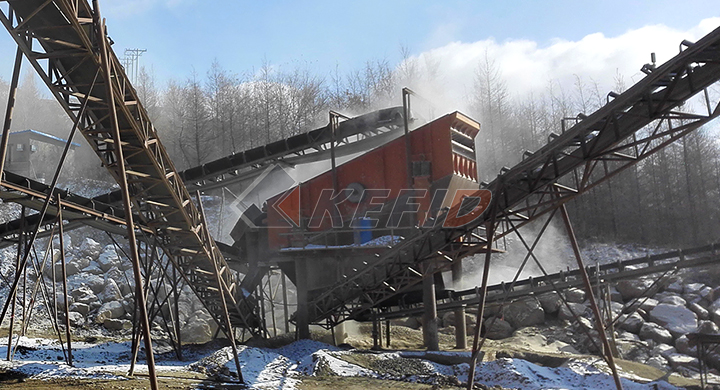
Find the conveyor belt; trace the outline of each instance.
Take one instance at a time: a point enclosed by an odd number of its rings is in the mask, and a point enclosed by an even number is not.
[[[681,269],[715,265],[720,262],[720,243],[705,246],[672,251],[626,260],[620,260],[597,266],[588,266],[586,270],[594,287],[599,284],[610,283]],[[513,286],[509,283],[504,283],[488,286],[488,294],[486,298],[486,304],[500,303],[506,300],[508,302],[553,291],[583,286],[580,270],[576,269],[565,272],[559,272],[545,276],[534,277],[518,280]],[[460,307],[465,307],[479,305],[478,289],[459,290],[450,293],[451,298],[439,301],[437,307],[438,311],[448,311]],[[377,313],[376,317],[381,320],[405,317],[422,314],[423,310],[422,305],[414,305],[414,307],[389,307]]]
[[[501,236],[532,221],[601,183],[720,115],[720,107],[708,104],[697,112],[686,112],[693,107],[683,107],[684,112],[676,109],[686,101],[720,80],[720,29],[716,29],[661,66],[647,65],[643,68],[647,75],[622,94],[613,94],[614,98],[595,112],[582,118],[578,123],[512,168],[502,170],[496,179],[481,187],[492,191],[493,199],[488,212],[468,225],[458,228],[442,228],[441,223],[431,228],[419,228],[416,235],[410,237],[366,267],[345,275],[344,280],[310,298],[309,318],[312,323],[323,323],[328,319],[337,322],[379,306],[385,301],[402,293],[421,281],[420,262],[436,259],[437,270],[448,269],[452,259],[443,253],[453,242],[493,220],[508,222],[498,226],[494,236]],[[650,123],[657,123],[656,127],[646,128]]]
[[[174,167],[134,89],[115,54],[110,50],[110,73],[121,138],[132,203],[137,207],[140,223],[152,229],[179,269],[191,283],[191,287],[220,326],[224,327],[220,290],[229,289],[230,315],[234,325],[248,328],[252,332],[258,334],[260,325],[254,314],[254,308],[239,289],[235,274],[231,272],[215,242],[208,234],[200,213]],[[7,11],[0,12],[0,19],[30,63],[72,120],[80,123],[79,129],[112,176],[119,182],[119,167],[115,160],[112,125],[107,97],[108,86],[101,81],[92,88],[94,78],[103,72],[97,44],[100,38],[95,33],[100,30],[94,23],[94,12],[86,0],[9,0]],[[89,100],[86,111],[80,118],[80,101]],[[221,273],[220,285],[214,275],[217,268]]]

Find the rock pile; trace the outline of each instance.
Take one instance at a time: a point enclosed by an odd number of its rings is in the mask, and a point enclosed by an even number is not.
[[[679,373],[688,375],[700,371],[696,347],[691,345],[686,335],[690,333],[720,334],[720,287],[706,285],[702,283],[683,283],[681,278],[677,277],[668,285],[648,297],[648,291],[659,290],[653,284],[654,280],[650,278],[621,281],[611,289],[611,300],[607,311],[604,302],[600,303],[601,311],[607,316],[610,312],[615,320],[614,325],[616,345],[622,358],[645,363],[662,369],[671,368]],[[563,292],[567,306],[555,292],[516,301],[505,306],[502,312],[493,313],[484,320],[484,331],[491,340],[511,337],[516,329],[559,320],[572,323],[577,334],[582,334],[580,326],[586,327],[599,345],[596,332],[593,328],[594,318],[584,290],[574,288]],[[720,353],[711,353],[705,363],[716,373],[720,372]],[[582,336],[574,346],[581,351],[594,352],[592,343]],[[443,326],[455,326],[454,312],[443,316]],[[468,323],[468,335],[472,334],[474,327],[472,323]]]
[[[132,321],[135,309],[134,296],[135,285],[131,262],[121,253],[124,249],[116,248],[115,244],[102,245],[91,237],[74,236],[74,240],[66,236],[66,266],[69,295],[69,319],[73,327],[83,329],[105,329],[109,331],[129,332],[132,327]],[[209,313],[205,310],[188,285],[184,287],[179,294],[178,308],[183,342],[203,343],[211,340],[217,328]],[[60,309],[65,304],[61,284],[62,272],[59,249],[52,251],[55,267],[50,266],[50,260],[43,271],[48,280],[56,280],[56,303]],[[157,299],[161,302],[170,291],[160,288]],[[158,315],[156,324],[163,320]]]

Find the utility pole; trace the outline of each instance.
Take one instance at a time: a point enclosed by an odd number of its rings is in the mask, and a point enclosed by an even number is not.
[[[122,60],[123,65],[126,73],[130,79],[133,84],[137,84],[137,78],[139,74],[139,60],[143,53],[147,52],[147,49],[131,48],[126,48],[124,52],[124,56]]]

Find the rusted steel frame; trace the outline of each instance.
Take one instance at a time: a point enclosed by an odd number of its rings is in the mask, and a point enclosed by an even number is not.
[[[546,222],[533,243],[532,247],[528,247],[526,240],[519,231],[519,230],[510,220],[511,231],[513,231],[528,251],[528,256],[531,256],[538,267],[546,278],[547,281],[558,295],[559,298],[568,309],[574,319],[579,325],[590,341],[597,350],[601,350],[591,335],[588,328],[579,320],[579,315],[572,310],[567,300],[561,292],[561,289],[553,282],[548,273],[534,253],[534,249],[545,230],[555,215],[558,209],[554,209],[546,221]],[[508,296],[514,287],[515,280],[506,293],[506,297]],[[504,301],[507,298],[503,298]]]
[[[490,213],[490,219],[487,223],[486,227],[487,243],[488,250],[486,251],[485,260],[483,267],[483,274],[476,320],[476,328],[474,333],[473,344],[469,369],[467,389],[472,390],[474,383],[474,376],[480,351],[479,346],[479,342],[480,332],[483,320],[488,283],[492,250],[491,250],[494,239],[497,211],[500,193],[494,193],[488,211]]]
[[[31,247],[34,253],[34,262],[32,258],[30,264],[32,265],[36,275],[35,283],[29,304],[27,316],[23,318],[23,324],[22,333],[24,336],[27,330],[37,301],[36,299],[38,290],[39,290],[44,301],[47,314],[60,343],[64,357],[66,354],[65,348],[63,343],[57,318],[52,311],[51,308],[48,289],[44,280],[44,275],[42,271],[46,266],[51,253],[52,241],[55,231],[55,227],[53,227],[52,232],[45,251],[42,264],[38,262],[39,257],[36,250],[35,246]],[[17,348],[19,344],[14,347]]]
[[[24,227],[25,221],[25,207],[22,205],[21,212],[21,225],[23,228],[21,229],[17,247],[16,260],[15,264],[16,268],[15,273],[15,279],[19,279],[22,271],[19,265],[22,256],[22,252],[25,248],[24,244],[25,238],[25,231]],[[11,351],[12,347],[12,341],[15,317],[16,309],[16,297],[17,291],[9,292],[8,299],[12,302],[12,306],[10,314],[10,321],[8,335],[7,360],[12,362],[12,355]]]
[[[58,206],[58,221],[60,248],[62,267],[62,278],[64,302],[66,337],[68,352],[68,365],[72,366],[72,355],[71,336],[69,314],[68,290],[67,287],[67,275],[65,251],[64,235],[62,213],[62,208]],[[58,204],[60,204],[61,197],[58,193],[57,200]],[[54,268],[53,273],[54,275]]]
[[[101,20],[98,0],[93,0],[93,6],[94,10],[93,17],[94,26],[96,30],[107,97],[106,96],[111,121],[112,135],[115,142],[114,148],[117,168],[117,175],[123,197],[123,204],[125,208],[127,231],[136,289],[136,299],[140,312],[140,320],[142,324],[150,387],[154,390],[158,390],[158,386],[147,308],[142,286],[142,276],[140,270],[140,262],[135,232],[135,227],[131,205],[120,132],[114,97],[115,87],[112,80],[104,21]]]
[[[603,344],[604,350],[600,352],[604,354],[613,374],[614,381],[618,390],[622,390],[622,385],[620,379],[608,339],[603,324],[602,317],[595,299],[590,279],[585,268],[577,241],[564,202],[560,207],[560,212],[570,240],[571,244],[583,281],[590,304],[592,310],[594,314],[596,322],[596,327]]]
[[[50,185],[50,193],[46,195],[43,205],[39,213],[41,222],[44,219],[56,189],[57,183],[71,145],[73,137],[78,127],[81,115],[74,123],[67,140]],[[27,244],[21,261],[19,265],[21,269],[25,268],[27,264],[30,252],[30,248],[34,245],[36,239],[37,239],[40,228],[40,224],[38,224],[33,231],[31,238]],[[12,297],[19,284],[19,278],[16,278],[10,290],[9,297]],[[0,315],[0,323],[3,320],[8,309],[10,298],[6,302]],[[88,100],[83,101],[82,113],[87,108]],[[99,72],[95,74],[94,84],[97,79]]]
[[[17,93],[19,77],[22,61],[22,51],[18,47],[16,54],[14,67],[8,98],[3,128],[2,139],[0,142],[0,178],[5,177],[3,176],[10,130]]]
[[[225,333],[231,344],[239,381],[244,383],[244,379],[242,374],[235,337],[235,333],[229,316],[227,303],[225,297],[226,293],[230,294],[229,289],[223,287],[223,282],[220,275],[215,257],[215,253],[213,251],[211,260],[213,264],[214,274],[218,287],[223,313],[226,328]],[[201,225],[207,234],[207,222],[200,192],[198,190],[196,194],[200,215],[203,223]]]

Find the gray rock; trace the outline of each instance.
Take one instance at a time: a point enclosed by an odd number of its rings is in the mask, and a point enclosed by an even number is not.
[[[673,336],[678,337],[681,335],[693,332],[697,329],[697,318],[696,314],[684,306],[679,306],[665,303],[661,303],[648,313],[651,320],[656,323],[666,328]]]
[[[201,318],[194,316],[184,326],[181,331],[184,342],[191,343],[206,343],[212,339],[212,330],[208,322]]]
[[[683,286],[680,281],[676,281],[666,286],[665,291],[677,294],[679,294],[683,293]]]
[[[626,341],[633,341],[637,342],[641,341],[638,335],[637,334],[622,330],[621,330],[616,333],[618,333],[617,338],[618,339]]]
[[[539,302],[535,299],[524,299],[512,303],[504,309],[504,319],[508,322],[516,329],[539,324],[544,323],[545,319],[545,314]]]
[[[706,320],[710,319],[710,315],[708,311],[699,304],[697,303],[690,303],[686,306],[697,315],[698,319],[702,320]]]
[[[77,302],[70,305],[69,309],[71,312],[75,312],[81,314],[82,316],[86,316],[88,314],[89,310],[89,305],[88,305],[84,303]]]
[[[84,325],[85,323],[85,317],[80,313],[73,311],[71,311],[68,316],[71,326],[75,327],[79,327]]]
[[[633,299],[628,302],[624,305],[623,312],[628,313],[633,311],[639,307],[646,311],[652,310],[659,302],[652,298],[636,298],[638,299]]]
[[[108,318],[103,321],[103,325],[106,329],[110,330],[114,330],[131,329],[132,325],[131,321],[119,319]]]
[[[709,298],[709,300],[714,300],[713,292],[713,288],[709,286],[705,286],[697,293],[703,298]]]
[[[652,367],[662,370],[667,370],[668,362],[666,358],[662,356],[659,356],[655,355],[646,360],[645,363],[646,364]]]
[[[641,297],[645,292],[653,283],[651,280],[643,279],[637,280],[623,280],[617,283],[616,287],[622,296],[624,300],[628,300]]]
[[[113,245],[107,245],[97,257],[97,262],[103,271],[107,271],[116,266],[121,262],[117,254]]]
[[[76,269],[82,270],[89,266],[91,261],[90,258],[83,256],[77,256],[79,257],[74,257],[70,259],[68,259],[68,264],[73,264],[78,268]]]
[[[660,343],[653,348],[650,354],[654,356],[659,355],[665,357],[671,354],[676,353],[677,353],[677,350],[672,346],[668,344],[666,344]]]
[[[558,318],[564,320],[573,321],[574,319],[573,313],[578,316],[582,316],[586,314],[589,310],[587,305],[580,303],[568,303],[568,305],[562,305],[558,313]]]
[[[78,303],[89,304],[98,300],[97,296],[95,294],[88,286],[82,286],[78,288],[70,291],[70,294],[73,298],[74,302]]]
[[[624,315],[620,317],[617,326],[621,329],[623,329],[629,332],[638,334],[642,326],[645,322],[643,318],[637,313],[634,313],[630,315]]]
[[[101,296],[104,302],[118,301],[122,299],[123,295],[117,285],[113,279],[107,279],[106,282],[105,288],[102,293]]]
[[[93,261],[91,261],[89,265],[83,269],[82,268],[82,272],[94,275],[98,275],[103,274],[104,271],[102,270],[97,262]]]
[[[697,356],[697,347],[691,346],[687,336],[683,335],[675,340],[675,347],[679,353],[688,355]]]
[[[570,288],[565,291],[565,297],[568,302],[577,303],[584,303],[586,294],[584,290],[577,288]]]
[[[663,343],[668,344],[672,343],[673,339],[672,335],[669,331],[657,324],[649,322],[645,322],[641,327],[639,334],[640,338],[644,340],[652,340],[658,343]]]
[[[484,323],[487,338],[495,340],[504,339],[513,335],[514,329],[510,323],[499,318],[496,317],[487,319]]]
[[[539,296],[538,299],[544,311],[549,314],[553,314],[557,313],[560,308],[563,304],[557,292],[549,292],[551,293],[546,293]]]
[[[720,328],[714,323],[710,321],[700,321],[697,328],[697,333],[704,334],[720,334]]]
[[[699,362],[697,358],[691,356],[675,353],[677,354],[671,354],[666,357],[671,367],[675,370],[682,368],[690,368],[696,371],[699,367]]]
[[[100,244],[93,240],[92,238],[86,237],[83,241],[80,246],[79,251],[83,256],[87,256],[91,258],[95,258],[99,255],[102,248]]]
[[[687,302],[686,300],[676,295],[673,295],[662,298],[659,303],[679,306],[684,306],[688,303]]]
[[[98,310],[95,322],[99,324],[103,324],[106,319],[115,319],[119,318],[125,314],[125,310],[120,302],[114,301],[112,302],[108,302],[102,305]]]
[[[686,294],[697,294],[706,286],[702,283],[692,283],[688,284],[685,284],[683,289],[683,293]]]

